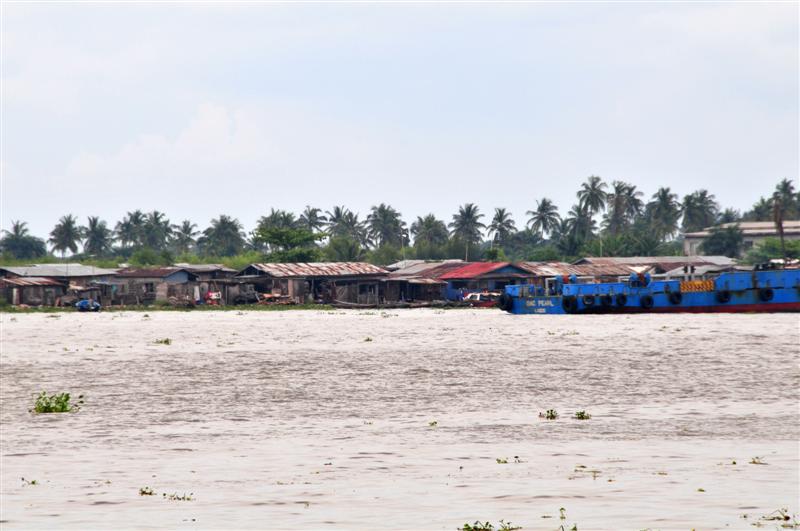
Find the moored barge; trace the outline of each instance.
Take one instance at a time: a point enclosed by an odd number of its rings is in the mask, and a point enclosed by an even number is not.
[[[712,312],[800,312],[800,269],[768,269],[758,268],[752,271],[734,271],[696,277],[688,274],[680,278],[654,278],[647,274],[632,273],[629,278],[613,282],[598,282],[590,277],[565,276],[546,279],[543,285],[507,285],[498,305],[501,309],[516,314],[656,313],[679,312],[705,313]]]

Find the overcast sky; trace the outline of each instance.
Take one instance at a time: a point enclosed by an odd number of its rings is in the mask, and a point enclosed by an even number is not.
[[[5,5],[3,9],[2,224],[24,219],[36,235],[45,236],[62,214],[99,215],[112,225],[132,209],[165,211],[174,223],[189,217],[202,228],[221,212],[238,217],[248,231],[272,207],[300,211],[307,203],[327,210],[341,203],[365,216],[370,206],[386,201],[400,210],[408,222],[431,211],[448,222],[460,203],[476,202],[488,218],[495,206],[509,207],[520,227],[537,199],[550,197],[564,214],[575,201],[575,190],[590,175],[634,183],[649,196],[662,184],[682,194],[707,187],[723,205],[746,210],[759,195],[767,195],[781,178],[798,179],[798,3],[770,4],[506,4],[270,5],[204,6],[141,4]]]

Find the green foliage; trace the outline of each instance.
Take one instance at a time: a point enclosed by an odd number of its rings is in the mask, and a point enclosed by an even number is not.
[[[745,261],[751,264],[763,263],[773,259],[778,259],[783,257],[780,241],[778,238],[767,238],[761,244],[754,247],[746,254]],[[800,240],[786,240],[785,245],[787,258],[800,258]]]
[[[172,344],[172,340],[169,338],[165,338],[161,339],[158,339],[154,341],[155,344],[170,345]]]
[[[129,260],[130,265],[135,267],[158,266],[167,266],[173,264],[175,260],[169,251],[165,250],[161,251],[157,251],[149,247],[145,247],[134,251]]]
[[[47,252],[44,240],[28,234],[27,223],[19,221],[12,221],[11,231],[3,230],[4,234],[0,241],[0,251],[4,256],[4,263],[7,254],[9,259],[32,259],[44,256]]]
[[[483,254],[483,261],[494,262],[501,262],[508,261],[508,259],[504,252],[502,248],[498,247],[494,247],[485,250]]]
[[[365,256],[365,252],[360,243],[350,237],[344,236],[331,238],[328,244],[323,250],[323,254],[328,261],[363,261]]]
[[[741,251],[743,244],[743,234],[737,225],[721,228],[713,228],[710,232],[709,237],[704,240],[700,247],[701,252],[706,255],[723,255],[732,258],[738,257]]]
[[[144,486],[146,487],[141,487],[139,490],[139,495],[142,496],[151,496],[155,495],[155,493],[153,489],[148,486]]]
[[[574,418],[578,420],[587,420],[591,419],[591,415],[586,412],[586,411],[582,410],[580,411],[575,412]]]
[[[543,414],[538,415],[548,420],[556,420],[559,416],[556,410],[552,409],[549,409]]]
[[[366,261],[376,265],[383,266],[396,262],[403,259],[403,250],[397,246],[387,243],[380,247],[371,250],[366,253]]]
[[[260,227],[253,233],[253,244],[258,248],[263,248],[268,251],[267,260],[271,262],[312,262],[319,261],[321,257],[321,252],[315,243],[325,237],[323,234],[315,233],[304,228],[286,227],[265,225]]]
[[[32,411],[36,413],[55,413],[74,412],[78,411],[83,403],[83,395],[79,395],[77,403],[70,405],[70,393],[64,393],[49,395],[43,391],[36,399],[34,407]]]

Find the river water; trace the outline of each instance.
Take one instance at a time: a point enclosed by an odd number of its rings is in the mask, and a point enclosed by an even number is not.
[[[759,520],[779,508],[800,511],[800,317],[788,314],[729,315],[513,316],[494,310],[423,310],[386,311],[182,312],[2,315],[0,510],[1,528],[342,529],[456,529],[466,522],[506,520],[527,529],[653,529],[754,529],[753,522],[774,529],[775,521]],[[85,395],[85,405],[78,413],[37,415],[28,412],[40,390]],[[547,408],[559,411],[558,420],[538,418]],[[570,418],[578,409],[593,415],[589,421]],[[190,500],[171,500],[163,494],[188,495]],[[154,496],[139,495],[142,487],[152,488]]]

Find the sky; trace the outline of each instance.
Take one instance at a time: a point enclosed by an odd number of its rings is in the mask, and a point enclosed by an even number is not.
[[[307,204],[327,210],[342,204],[366,217],[371,206],[384,202],[395,206],[408,222],[429,212],[449,221],[459,205],[473,201],[489,219],[495,206],[509,208],[521,227],[540,198],[551,198],[565,214],[576,201],[576,189],[590,175],[631,182],[649,197],[662,185],[681,195],[706,187],[723,206],[746,210],[781,179],[800,176],[799,76],[800,3],[742,3],[318,4],[4,4],[2,8],[1,225],[7,229],[12,220],[25,220],[34,234],[44,238],[63,214],[99,215],[112,225],[133,209],[165,211],[174,224],[189,218],[203,228],[222,212],[238,218],[248,231],[273,207],[300,212]]]

